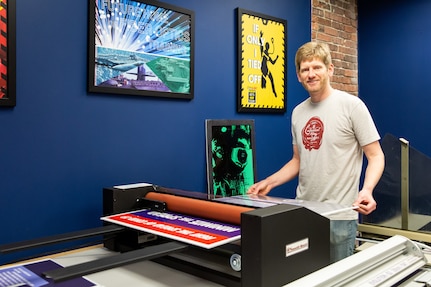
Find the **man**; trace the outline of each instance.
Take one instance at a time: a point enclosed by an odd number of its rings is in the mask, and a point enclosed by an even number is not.
[[[291,128],[293,143],[293,158],[279,170],[265,179],[256,183],[249,188],[248,193],[266,195],[273,188],[285,183],[298,176],[299,180],[296,192],[297,199],[313,201],[338,203],[347,206],[357,206],[356,211],[343,212],[330,216],[331,263],[353,254],[357,229],[358,212],[367,215],[376,209],[376,203],[373,197],[372,193],[383,172],[384,166],[384,155],[379,142],[380,137],[370,114],[364,103],[357,97],[332,88],[330,80],[334,72],[334,66],[332,62],[329,47],[325,43],[309,42],[299,48],[295,57],[296,72],[298,80],[309,93],[309,97],[293,109]],[[362,171],[363,155],[364,153],[368,162],[365,172],[363,187],[359,190],[360,175]]]

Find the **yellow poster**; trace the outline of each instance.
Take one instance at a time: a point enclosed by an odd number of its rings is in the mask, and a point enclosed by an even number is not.
[[[240,39],[239,58],[240,66],[239,73],[239,104],[238,111],[255,111],[284,112],[286,108],[285,104],[286,92],[285,82],[286,72],[286,50],[285,46],[287,21],[239,9],[238,17],[239,21],[239,35]]]

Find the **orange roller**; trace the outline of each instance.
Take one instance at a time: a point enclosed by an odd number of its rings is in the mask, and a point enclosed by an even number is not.
[[[168,210],[174,212],[186,214],[218,221],[239,225],[241,224],[241,213],[253,210],[253,208],[244,207],[210,201],[203,200],[184,197],[161,193],[149,192],[144,198],[166,202]]]

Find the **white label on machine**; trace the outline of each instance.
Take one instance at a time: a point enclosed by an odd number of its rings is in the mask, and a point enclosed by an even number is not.
[[[309,240],[310,239],[306,238],[296,242],[286,245],[286,257],[288,257],[301,252],[305,251],[309,249]]]

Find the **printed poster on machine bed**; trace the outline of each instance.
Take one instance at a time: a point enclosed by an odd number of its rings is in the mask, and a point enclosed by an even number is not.
[[[241,235],[240,227],[235,225],[219,222],[172,212],[161,212],[148,209],[141,210],[102,217],[101,220],[109,222],[130,228],[146,232],[175,240],[204,248],[209,249],[234,241],[239,240]]]

